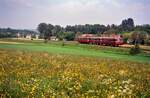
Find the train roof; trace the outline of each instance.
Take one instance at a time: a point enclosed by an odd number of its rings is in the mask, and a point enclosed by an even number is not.
[[[87,38],[100,39],[116,39],[116,37],[78,37],[81,38]]]

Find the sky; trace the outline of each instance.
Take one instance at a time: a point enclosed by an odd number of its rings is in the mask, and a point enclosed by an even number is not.
[[[133,18],[135,22],[136,25],[145,24],[150,24],[150,0],[0,0],[0,27],[2,28],[8,27],[20,29],[36,29],[38,24],[41,23],[49,23],[55,25],[59,25],[64,26],[68,25],[85,24],[105,24],[103,25],[111,24],[115,24],[119,25],[123,19],[129,18]]]

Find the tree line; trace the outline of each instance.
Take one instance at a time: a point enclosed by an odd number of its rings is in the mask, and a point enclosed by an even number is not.
[[[45,39],[45,43],[46,42],[51,39],[50,38],[51,36],[55,36],[61,40],[65,39],[70,41],[75,39],[76,35],[81,34],[95,34],[99,35],[104,34],[119,34],[123,35],[125,41],[127,42],[128,39],[132,39],[133,44],[137,36],[139,37],[139,42],[141,43],[145,43],[145,42],[150,44],[150,26],[149,24],[141,25],[136,25],[134,24],[134,20],[132,19],[133,18],[123,19],[120,25],[110,24],[112,25],[94,24],[76,25],[70,26],[72,25],[68,25],[65,27],[63,27],[59,25],[55,25],[43,23],[40,23],[37,28],[37,29],[40,33],[40,37]],[[17,33],[20,33],[22,35],[32,34],[36,34],[37,32],[30,30],[24,30],[8,28],[0,28],[0,38],[9,38],[16,37]]]
[[[107,33],[107,34],[111,34],[112,33],[126,35],[124,36],[126,40],[127,39],[126,37],[128,37],[126,33],[128,33],[128,35],[132,35],[130,34],[137,32],[135,31],[139,32],[137,33],[138,35],[140,31],[143,35],[143,31],[145,35],[146,34],[150,35],[150,26],[149,24],[143,25],[136,25],[134,24],[134,20],[131,18],[129,18],[127,19],[122,20],[121,24],[119,25],[111,24],[113,25],[109,25],[93,24],[77,25],[72,25],[74,26],[68,25],[66,27],[62,27],[59,25],[55,25],[43,23],[40,23],[37,28],[37,29],[40,33],[41,35],[45,40],[45,41],[49,40],[51,36],[58,36],[56,37],[60,39],[60,40],[64,39],[68,40],[72,40],[74,39],[76,34],[80,33],[81,34],[95,34],[99,35]],[[133,35],[135,35],[134,33]]]
[[[0,38],[11,38],[16,37],[17,33],[20,33],[21,35],[34,34],[37,32],[31,30],[27,30],[15,29],[9,28],[0,28]]]

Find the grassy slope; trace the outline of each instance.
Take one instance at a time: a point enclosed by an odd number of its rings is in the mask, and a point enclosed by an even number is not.
[[[62,46],[61,43],[56,43],[46,44],[38,42],[26,42],[23,44],[2,44],[1,42],[0,47],[0,48],[4,49],[8,48],[6,49],[19,49],[24,50],[39,51],[53,53],[67,54],[76,55],[88,56],[101,57],[108,57],[117,59],[121,59],[135,61],[141,61],[148,62],[150,61],[150,57],[148,56],[139,55],[135,56],[132,56],[125,53],[110,51],[94,49],[89,48],[89,47],[77,45],[68,45]]]

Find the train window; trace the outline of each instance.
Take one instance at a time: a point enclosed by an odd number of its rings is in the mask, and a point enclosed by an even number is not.
[[[117,41],[117,39],[113,39],[113,41]]]
[[[118,41],[116,39],[112,39],[112,41]]]

